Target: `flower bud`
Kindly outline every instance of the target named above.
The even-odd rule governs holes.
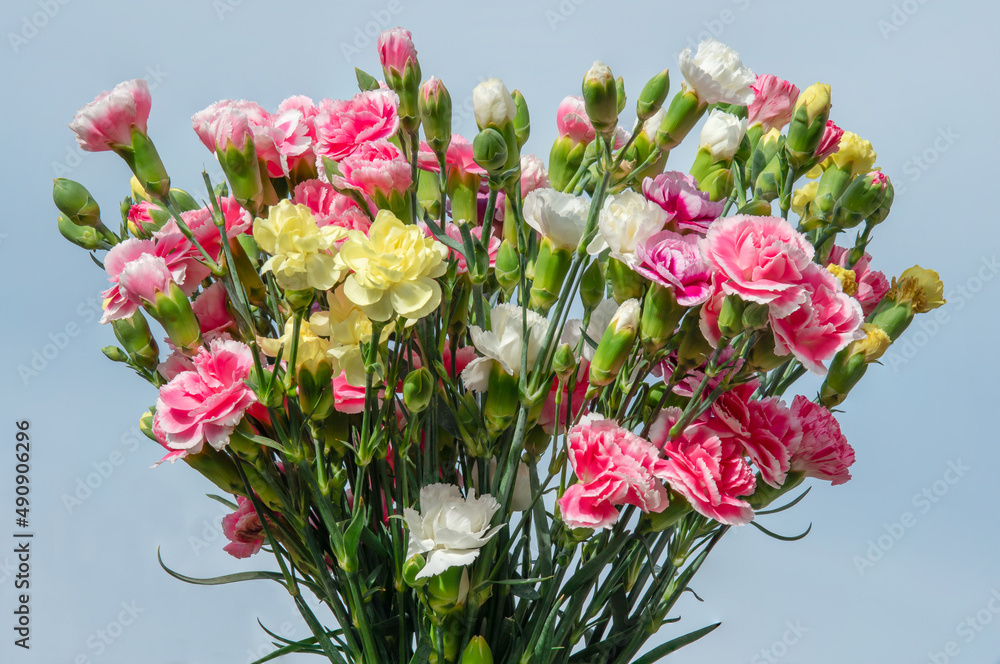
[[[403,563],[402,574],[404,582],[410,587],[415,589],[423,587],[427,582],[427,577],[417,578],[417,574],[425,568],[426,562],[422,555],[416,554]]]
[[[780,366],[789,359],[788,355],[778,356],[775,351],[775,342],[773,334],[767,334],[760,337],[752,348],[749,360],[749,367],[755,371],[767,372]]]
[[[192,309],[191,304],[187,297],[173,281],[169,281],[165,291],[157,291],[154,295],[152,300],[142,299],[142,304],[145,310],[161,324],[174,346],[181,352],[187,354],[194,354],[202,344],[200,325]]]
[[[713,348],[701,332],[699,324],[700,314],[700,307],[696,307],[689,310],[682,320],[679,334],[681,340],[677,351],[678,367],[682,369],[692,369],[702,365],[707,361],[709,354],[713,353]]]
[[[511,95],[502,80],[495,78],[490,78],[477,85],[473,92],[473,110],[479,129],[484,130],[488,128],[501,129],[506,124],[513,121],[517,113],[516,105]]]
[[[788,130],[785,147],[789,162],[793,166],[798,168],[812,159],[824,134],[831,107],[830,88],[829,84],[817,83],[810,86],[800,94],[796,103]]]
[[[586,311],[592,311],[604,300],[606,291],[606,281],[603,263],[599,260],[593,260],[584,271],[580,284],[580,294],[583,305]]]
[[[476,163],[489,172],[494,174],[500,172],[506,164],[508,157],[507,145],[502,134],[494,129],[488,128],[479,132],[473,140],[473,153]]]
[[[610,68],[597,60],[585,75],[582,86],[582,91],[587,114],[595,131],[610,141],[617,129],[618,113],[618,94],[616,82]]]
[[[889,214],[894,198],[894,188],[890,179],[886,178],[886,185],[885,194],[879,207],[867,217],[866,221],[873,226],[882,222]]]
[[[317,422],[324,420],[334,412],[333,389],[332,383],[334,378],[331,364],[327,361],[305,361],[297,364],[295,375],[297,384],[296,391],[302,412],[311,420]]]
[[[121,349],[116,346],[106,346],[101,348],[102,353],[110,360],[114,362],[128,363],[129,359],[128,355]]]
[[[640,324],[640,339],[646,353],[650,355],[664,347],[673,335],[685,309],[677,303],[672,289],[653,283],[643,302]]]
[[[627,265],[616,258],[609,257],[607,267],[607,275],[612,287],[613,298],[621,304],[630,299],[638,299],[642,297],[645,287],[645,280]]]
[[[494,269],[495,275],[499,284],[508,295],[519,283],[520,269],[520,264],[517,251],[511,243],[506,239],[502,241],[497,253]]]
[[[463,608],[469,589],[469,581],[467,567],[459,565],[448,568],[443,572],[429,578],[427,585],[428,603],[432,611],[439,617],[444,617],[455,613]]]
[[[640,122],[644,122],[658,112],[662,106],[669,91],[669,69],[664,69],[663,71],[653,76],[642,89],[637,102],[637,117]]]
[[[377,44],[380,60],[387,85],[399,96],[398,112],[404,131],[410,133],[416,130],[419,123],[418,102],[418,89],[420,85],[421,73],[416,51],[410,31],[398,27],[381,32]]]
[[[530,121],[529,110],[523,95],[519,90],[516,89],[511,93],[516,107],[516,111],[513,122],[517,143],[519,149],[524,146],[530,135]]]
[[[431,77],[420,89],[418,108],[420,117],[428,145],[437,154],[444,154],[451,141],[452,107],[452,101],[449,93],[439,78]]]
[[[749,182],[754,183],[764,170],[783,148],[784,144],[784,138],[777,129],[772,129],[765,133],[756,144],[748,164],[749,172]],[[754,125],[754,128],[760,128],[761,125]]]
[[[712,163],[727,162],[731,161],[739,148],[747,129],[747,118],[740,118],[735,115],[714,109],[709,115],[701,133],[699,146],[710,154]]]
[[[831,361],[829,370],[820,389],[820,400],[825,407],[831,408],[841,404],[867,371],[867,365],[880,359],[891,343],[890,337],[882,328],[872,323],[864,323],[862,327],[866,337],[851,342],[848,346],[837,353]]]
[[[557,347],[553,358],[552,369],[559,381],[565,383],[577,370],[577,359],[573,352],[572,348],[568,343],[564,343]]]
[[[744,306],[743,300],[737,295],[729,295],[724,298],[718,317],[718,327],[723,337],[728,338],[732,338],[743,331],[743,325],[742,321]]]
[[[128,318],[116,319],[111,322],[114,333],[119,342],[130,355],[135,364],[153,372],[159,364],[159,349],[145,318],[139,311]]]
[[[595,350],[590,369],[590,382],[592,386],[600,387],[614,382],[624,363],[630,354],[637,336],[640,314],[640,307],[637,299],[631,299],[626,301],[619,307]]]
[[[837,203],[832,216],[832,224],[840,229],[852,228],[858,225],[871,215],[878,211],[884,200],[888,189],[889,181],[888,177],[879,171],[872,171],[863,176],[856,177],[847,188]]]
[[[93,228],[85,226],[79,226],[75,224],[64,214],[60,213],[57,219],[57,223],[58,229],[61,235],[72,243],[85,249],[91,251],[101,248],[107,248],[108,245],[103,243],[103,239],[99,233]]]
[[[103,227],[101,219],[99,206],[85,187],[77,182],[63,178],[58,178],[53,181],[53,200],[56,206],[68,219],[73,224],[97,229]]]
[[[406,407],[411,413],[419,413],[424,411],[429,405],[436,386],[435,382],[429,370],[424,366],[410,372],[406,377],[403,384],[403,400]]]
[[[535,273],[530,292],[531,306],[544,314],[558,301],[561,290],[572,261],[573,251],[564,247],[555,246],[548,237],[543,237],[540,244],[535,262]]]
[[[503,434],[513,421],[519,404],[518,378],[506,373],[497,362],[493,362],[491,367],[486,394],[483,406],[483,417],[489,439],[493,440]],[[470,448],[470,454],[475,454]]]
[[[132,137],[132,166],[135,176],[145,191],[151,196],[159,200],[164,201],[168,198],[170,190],[170,179],[154,145],[151,139],[142,131],[133,126],[131,133]]]
[[[767,328],[769,320],[769,309],[768,305],[752,302],[746,302],[743,309],[742,320],[743,327],[748,330],[761,330]]]
[[[682,90],[675,95],[656,133],[655,139],[658,147],[663,151],[668,151],[680,144],[707,108],[707,104],[701,101],[695,91],[682,88]]]
[[[824,221],[831,221],[838,201],[850,185],[852,176],[849,168],[845,169],[833,165],[823,171],[818,184],[815,197],[810,204],[810,214]]]
[[[494,662],[491,651],[484,637],[480,636],[474,636],[470,641],[468,645],[462,654],[460,664],[493,664]]]
[[[248,122],[241,113],[232,113],[230,119],[233,124],[232,140],[226,135],[223,139],[223,144],[217,144],[216,153],[220,164],[229,184],[231,193],[240,205],[254,214],[263,202],[264,194],[260,167]]]

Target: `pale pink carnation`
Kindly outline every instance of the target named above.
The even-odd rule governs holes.
[[[293,193],[292,203],[306,205],[312,212],[318,226],[336,226],[350,230],[356,230],[367,233],[372,220],[354,199],[337,191],[332,185],[318,180],[307,180],[296,186]]]
[[[75,133],[79,144],[83,150],[93,152],[106,151],[118,146],[131,146],[131,130],[134,126],[141,134],[146,134],[148,118],[151,106],[151,98],[147,82],[140,78],[120,83],[111,91],[103,92],[77,112],[69,127]]]
[[[823,363],[853,340],[865,336],[860,330],[864,317],[860,304],[842,291],[841,281],[823,267],[810,262],[803,274],[801,284],[806,299],[783,318],[776,318],[772,312],[771,323],[775,338],[775,352],[780,356],[790,352],[808,369],[820,375],[825,375],[827,370]]]
[[[711,293],[712,266],[706,261],[700,248],[698,238],[694,236],[683,236],[668,230],[664,230],[654,234],[636,247],[636,256],[637,262],[632,268],[639,274],[663,286],[670,288],[679,304],[686,307],[695,306],[707,300]]]
[[[125,264],[121,272],[118,276],[118,286],[126,295],[129,300],[141,302],[155,302],[158,294],[168,291],[173,279],[171,272],[163,258],[149,254],[144,254],[138,258]]]
[[[302,112],[293,108],[271,117],[268,125],[258,128],[254,135],[257,156],[267,165],[267,175],[273,179],[288,176],[300,160],[311,158],[314,162],[312,149],[313,139],[309,136],[310,128]]]
[[[855,274],[856,285],[857,289],[852,296],[859,302],[866,317],[871,314],[881,301],[890,288],[889,282],[883,272],[871,268],[872,257],[869,253],[865,252],[860,260],[851,267]],[[833,246],[829,258],[829,262],[846,268],[849,256],[851,250],[838,246]]]
[[[594,140],[596,133],[590,121],[585,108],[585,102],[581,96],[566,96],[557,108],[557,129],[560,136],[568,136],[574,143],[588,143]]]
[[[150,214],[151,209],[161,209],[152,203],[145,201],[141,201],[131,205],[127,214],[127,221],[139,232],[150,232],[156,230],[157,224]]]
[[[243,496],[236,496],[238,507],[236,511],[222,517],[222,524],[223,534],[231,542],[222,549],[237,559],[246,558],[259,552],[266,538],[260,518],[257,513],[251,500]]]
[[[320,112],[315,119],[316,141],[315,153],[319,156],[338,161],[354,153],[359,146],[369,142],[392,137],[397,132],[399,121],[397,113],[398,97],[393,91],[386,89],[360,92],[349,100],[321,101]]]
[[[774,396],[763,399],[749,401],[749,425],[748,435],[742,439],[744,450],[760,471],[762,480],[771,486],[778,487],[783,484],[789,471],[791,455],[797,450],[802,438],[802,428],[798,421],[791,413],[783,401]]]
[[[831,155],[839,151],[839,144],[844,131],[831,120],[828,119],[824,133],[814,154],[814,157],[817,162],[821,162]]]
[[[219,100],[192,116],[192,126],[204,145],[212,152],[223,151],[230,145],[234,145],[237,149],[242,149],[248,137],[254,140],[257,146],[257,137],[262,129],[271,125],[271,115],[256,103],[243,100]]]
[[[635,505],[645,512],[662,512],[668,505],[667,493],[657,477],[663,470],[664,463],[653,445],[612,421],[595,414],[589,414],[568,432],[567,449],[570,462],[579,481],[568,488],[558,502],[563,521],[572,528],[610,528],[618,518],[617,506],[625,504]]]
[[[161,259],[171,278],[181,289],[184,293],[190,295],[197,290],[200,280],[208,276],[210,271],[204,273],[191,263],[184,249],[178,250],[178,244],[172,236],[168,241],[141,240],[133,238],[125,240],[111,249],[105,257],[104,266],[112,286],[102,293],[105,310],[101,320],[102,323],[129,317],[139,309],[141,302],[137,292],[131,292],[120,283],[121,276],[127,265],[146,256]],[[160,273],[158,265],[153,269],[153,264],[146,263],[147,276],[157,277]],[[140,274],[133,274],[133,286],[144,289],[144,281],[135,279]]]
[[[397,27],[383,31],[378,38],[377,45],[380,62],[384,70],[393,72],[400,76],[408,63],[417,64],[417,52],[412,40],[411,32],[401,27]]]
[[[773,128],[781,129],[790,122],[800,90],[791,83],[770,74],[757,75],[755,83],[751,85],[755,98],[748,104],[748,122],[750,126],[761,122],[765,133]]]
[[[793,401],[791,409],[792,415],[797,418],[802,430],[801,443],[791,457],[791,471],[804,471],[807,477],[831,481],[833,485],[843,484],[852,478],[848,469],[855,462],[855,453],[842,433],[838,422],[831,412],[821,405],[814,403],[805,397],[798,394]]]
[[[698,189],[696,180],[689,174],[678,171],[668,171],[651,178],[645,178],[642,185],[642,192],[647,199],[656,203],[668,213],[666,227],[681,233],[692,232],[704,236],[710,224],[720,216],[724,207],[724,201],[712,202],[707,194]]]
[[[385,140],[378,140],[362,144],[349,156],[340,161],[340,167],[345,183],[350,186],[358,189],[374,199],[377,192],[387,196],[393,192],[404,192],[410,185],[412,181],[410,166],[397,147]]]
[[[777,318],[789,315],[806,298],[800,283],[807,267],[813,265],[814,248],[803,235],[795,230],[787,221],[780,218],[745,215],[737,215],[720,219],[709,227],[706,237],[705,254],[725,278],[721,288],[728,294],[734,294],[746,301],[769,304],[772,317]]]
[[[197,453],[206,442],[218,451],[225,447],[233,430],[243,417],[246,409],[257,401],[254,393],[245,382],[253,365],[252,350],[246,345],[234,340],[216,339],[207,348],[201,348],[193,360],[194,370],[180,373],[160,389],[154,420],[162,430],[167,448]]]
[[[521,178],[520,180],[522,197],[536,189],[547,188],[551,187],[546,168],[544,163],[538,156],[530,154],[523,154],[520,159]]]
[[[668,459],[659,469],[656,475],[668,483],[671,489],[684,497],[698,513],[727,525],[743,525],[753,520],[754,513],[748,502],[739,498],[754,493],[756,483],[753,471],[743,458],[740,443],[731,439],[722,439],[710,428],[701,424],[689,425],[682,434],[672,441],[668,440],[670,428],[680,419],[681,411],[675,407],[661,412],[650,431],[650,439],[654,445],[662,448]]]

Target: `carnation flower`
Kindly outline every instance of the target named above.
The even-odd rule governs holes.
[[[721,103],[746,105],[753,101],[754,95],[751,86],[757,78],[740,60],[737,52],[714,39],[706,39],[699,44],[697,52],[692,58],[691,48],[684,49],[679,56],[679,66],[688,84],[694,89],[701,101],[707,104]]]
[[[390,71],[401,77],[407,63],[417,63],[417,52],[412,40],[412,35],[410,31],[400,27],[397,27],[383,31],[378,38],[377,45],[380,62],[384,70]]]
[[[754,513],[748,502],[739,498],[752,494],[757,486],[753,472],[744,459],[739,443],[730,439],[723,440],[710,428],[702,424],[689,425],[682,434],[672,441],[668,441],[670,428],[680,419],[681,411],[675,407],[661,412],[650,430],[650,439],[654,445],[662,448],[669,460],[658,469],[657,476],[670,484],[671,489],[685,498],[698,513],[727,525],[743,525],[753,520]]]
[[[697,237],[690,235],[684,236],[665,230],[653,235],[638,245],[636,252],[637,261],[633,269],[639,274],[661,285],[671,289],[679,305],[689,307],[706,302],[712,291],[712,267],[704,258]]]
[[[474,161],[472,144],[460,134],[452,134],[450,143],[446,152],[446,167],[448,176],[456,175],[462,178],[467,174],[485,175],[486,171]],[[436,173],[440,173],[440,165],[436,155],[424,140],[420,145],[420,150],[418,154],[418,168]]]
[[[798,449],[802,436],[801,426],[781,399],[774,397],[758,400],[752,399],[748,401],[749,413],[748,435],[741,440],[745,451],[760,471],[762,480],[771,486],[778,487],[783,484],[789,470],[791,455]]]
[[[469,363],[461,375],[463,383],[468,389],[480,392],[486,390],[491,366],[495,361],[506,374],[516,377],[520,375],[522,348],[524,343],[522,310],[520,306],[508,303],[498,305],[492,309],[489,317],[491,329],[485,330],[474,324],[469,330],[474,346],[485,356],[476,359]],[[527,354],[528,367],[533,366],[541,349],[541,345],[548,328],[548,321],[536,312],[529,310],[524,312],[527,316],[528,344]]]
[[[705,255],[725,278],[721,288],[728,294],[736,294],[743,300],[770,305],[772,317],[779,318],[793,312],[806,296],[799,285],[807,266],[813,265],[814,248],[802,234],[794,230],[787,221],[779,218],[744,215],[737,215],[721,219],[712,225],[706,234]]]
[[[261,272],[272,271],[279,286],[288,290],[301,290],[313,288],[320,290],[329,290],[341,279],[342,268],[334,259],[336,242],[345,238],[348,232],[336,226],[319,227],[308,207],[290,202],[286,198],[270,208],[266,219],[258,219],[254,222],[253,235],[262,250],[271,255],[262,268]]]
[[[545,164],[540,158],[533,154],[528,153],[521,155],[520,160],[521,178],[520,180],[522,197],[537,189],[547,188],[551,187]]]
[[[779,355],[791,353],[808,369],[820,375],[825,375],[827,370],[823,363],[831,358],[853,340],[864,336],[861,330],[864,317],[860,304],[842,291],[841,282],[823,267],[810,263],[803,272],[801,286],[806,299],[787,315],[778,319],[772,312],[771,323],[775,338],[775,352]]]
[[[654,446],[650,442],[619,426],[617,422],[596,414],[583,416],[581,422],[569,430],[567,437],[567,451],[570,462],[579,481],[569,487],[557,502],[564,522],[572,528],[610,528],[618,519],[617,506],[625,504],[635,505],[645,512],[661,513],[668,505],[667,493],[656,475],[663,472],[665,463]]]
[[[340,163],[340,168],[344,181],[350,186],[360,190],[374,199],[379,194],[388,197],[392,192],[402,193],[408,189],[412,181],[411,167],[394,145],[385,140],[366,142],[360,146]]]
[[[337,262],[351,271],[344,284],[344,294],[373,320],[386,321],[396,315],[412,320],[424,317],[440,305],[441,289],[435,278],[443,275],[447,268],[447,247],[433,239],[426,238],[420,228],[414,225],[405,225],[388,210],[380,210],[370,228],[367,237],[359,231],[350,231],[337,256]]]
[[[747,119],[713,108],[704,125],[700,136],[699,147],[708,151],[711,155],[714,162],[728,161],[732,159],[738,149],[747,129]]]
[[[406,557],[411,558],[419,553],[424,556],[426,564],[416,575],[417,579],[435,576],[453,567],[469,565],[478,557],[480,548],[501,529],[503,525],[490,529],[489,525],[494,515],[500,508],[499,503],[489,494],[468,498],[462,497],[459,487],[449,484],[429,484],[420,489],[420,511],[404,507],[404,514],[410,533]]]
[[[721,215],[725,201],[711,202],[709,195],[699,190],[695,179],[688,174],[678,171],[667,171],[653,178],[647,177],[643,182],[642,189],[644,196],[664,209],[668,213],[667,227],[680,233],[691,232],[704,235],[711,223]]]
[[[828,120],[825,128],[824,133],[814,154],[814,159],[821,162],[838,151],[840,147],[840,142],[843,135],[844,131],[831,120]],[[811,172],[806,174],[811,177]]]
[[[392,137],[398,129],[399,121],[397,114],[398,98],[395,92],[386,88],[357,93],[349,100],[324,100],[314,121],[316,136],[315,154],[337,161],[350,155],[363,143]]]
[[[512,121],[516,114],[516,106],[511,95],[502,80],[495,78],[490,78],[477,85],[473,91],[473,109],[478,126],[482,129],[492,126],[497,127],[501,126],[506,122]]]
[[[557,129],[560,136],[567,136],[575,143],[588,143],[594,140],[596,133],[586,112],[584,99],[580,96],[566,96],[557,108]]]
[[[851,270],[854,274],[855,290],[847,294],[854,297],[859,302],[866,317],[871,314],[889,290],[890,286],[885,274],[871,268],[872,257],[869,253],[865,252],[860,260],[852,266]],[[846,267],[849,256],[851,250],[835,245],[831,250],[829,258],[830,263]]]
[[[142,134],[146,134],[148,117],[151,109],[151,97],[146,80],[140,78],[120,83],[110,92],[103,92],[77,112],[69,127],[76,135],[78,143],[83,150],[93,152],[113,150],[116,146],[131,146],[131,131],[133,127]]]
[[[203,336],[209,334],[219,334],[226,331],[236,332],[237,324],[227,306],[228,298],[224,285],[221,281],[217,281],[200,293],[192,302],[192,308],[198,320]]]
[[[259,128],[254,132],[255,146],[258,158],[265,162],[268,175],[273,178],[287,177],[298,162],[311,152],[313,140],[310,136],[310,127],[301,110],[291,109],[271,117],[267,125]]]
[[[830,481],[834,485],[842,484],[851,479],[849,468],[855,461],[855,453],[842,433],[839,424],[833,414],[823,406],[815,403],[798,394],[792,402],[791,413],[798,421],[802,431],[801,442],[793,454],[791,460],[791,470],[804,472],[805,476]]]
[[[755,83],[751,86],[755,97],[748,105],[748,125],[761,124],[765,133],[773,128],[781,129],[791,121],[794,108],[800,92],[796,86],[789,82],[770,74],[757,75]]]
[[[587,248],[589,254],[596,255],[609,248],[611,257],[615,258],[633,268],[640,260],[636,254],[637,246],[644,244],[650,237],[662,230],[668,216],[661,207],[645,198],[637,192],[627,190],[619,194],[608,196],[600,212],[598,222],[598,234]]]
[[[354,199],[337,191],[333,186],[318,179],[303,181],[294,188],[292,199],[293,203],[307,206],[312,213],[318,227],[335,226],[348,230],[355,230],[366,232],[370,226],[371,221],[368,215]]]
[[[174,450],[183,450],[192,454],[200,452],[206,442],[217,450],[221,450],[228,444],[230,435],[242,418],[247,408],[257,401],[254,393],[245,382],[253,363],[251,348],[241,342],[216,338],[208,348],[202,348],[193,359],[194,370],[180,373],[160,389],[153,423],[162,434],[165,446]]]
[[[246,558],[259,552],[266,538],[264,533],[262,524],[251,500],[243,496],[236,496],[238,506],[237,510],[222,517],[222,524],[223,534],[231,542],[222,549],[237,559]]]
[[[213,152],[225,150],[228,145],[233,145],[242,150],[247,137],[253,138],[256,149],[258,136],[262,137],[261,130],[271,125],[272,119],[270,114],[256,103],[243,100],[226,100],[215,102],[192,116],[192,126],[207,149]]]
[[[502,241],[494,235],[489,234],[485,243],[489,259],[489,265],[492,269],[495,265],[497,253]],[[457,242],[461,246],[463,242],[461,228],[455,223],[448,221],[445,225],[444,230],[446,235]],[[466,274],[468,270],[466,258],[463,254],[449,249],[449,257],[456,259],[457,274]],[[485,226],[476,226],[469,230],[471,236],[481,241]],[[418,224],[429,238],[435,238],[434,234],[426,223],[421,220]],[[487,233],[493,230],[488,228]]]
[[[523,212],[526,223],[544,237],[548,238],[555,248],[575,249],[580,242],[586,225],[590,204],[587,198],[557,191],[552,189],[535,189],[524,198]]]

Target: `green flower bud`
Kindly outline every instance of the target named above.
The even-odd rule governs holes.
[[[403,580],[410,587],[416,589],[423,587],[427,582],[427,578],[417,578],[417,574],[425,568],[426,562],[422,555],[417,554],[405,561],[402,568]]]
[[[487,389],[483,407],[483,415],[489,440],[494,440],[504,433],[513,422],[519,403],[518,378],[508,374],[494,360],[491,367]]]
[[[692,90],[687,90],[683,89],[675,95],[656,133],[655,139],[658,146],[662,151],[668,151],[680,144],[707,109],[707,105],[700,100],[696,92]]]
[[[644,349],[649,356],[656,351],[664,347],[673,335],[686,308],[678,305],[672,289],[658,284],[652,284],[643,302],[640,324],[640,338]]]
[[[753,346],[749,360],[749,366],[755,371],[766,372],[776,368],[785,362],[789,359],[788,355],[780,356],[776,355],[775,348],[775,342],[773,334],[765,334]]]
[[[558,137],[553,144],[549,157],[549,179],[553,189],[560,191],[565,191],[582,163],[586,152],[587,144],[574,142],[569,135]]]
[[[473,154],[476,162],[489,173],[497,173],[502,170],[508,159],[508,151],[504,136],[494,128],[488,128],[479,132],[473,140]]]
[[[838,228],[853,228],[880,209],[887,193],[889,186],[888,177],[878,171],[873,171],[863,176],[856,177],[846,189],[838,201],[832,216],[832,224]]]
[[[301,410],[309,419],[317,422],[325,419],[333,413],[334,409],[332,383],[333,379],[332,368],[329,362],[303,362],[297,367],[296,374],[297,386],[296,390]]]
[[[616,81],[609,67],[598,61],[590,69],[585,76],[582,85],[582,90],[586,111],[593,127],[598,134],[610,139],[614,134],[617,128],[618,114],[618,91]]]
[[[530,121],[529,110],[523,95],[519,90],[515,89],[511,94],[516,106],[516,113],[514,117],[513,122],[517,143],[519,149],[525,144],[529,137],[530,133]]]
[[[553,358],[552,369],[559,381],[565,383],[577,370],[577,359],[573,352],[572,347],[567,343],[563,343],[557,348]]]
[[[842,168],[834,164],[825,169],[818,182],[816,194],[809,208],[811,214],[825,221],[831,220],[838,201],[848,188],[852,180],[851,168]]]
[[[580,294],[583,306],[588,311],[593,311],[604,299],[606,291],[606,280],[604,272],[604,264],[599,260],[593,260],[585,270],[581,278],[580,287]]]
[[[121,349],[116,346],[106,346],[101,348],[102,353],[109,359],[114,362],[128,363],[129,359],[128,355]]]
[[[493,664],[494,662],[491,651],[484,637],[480,636],[475,636],[470,641],[468,645],[462,654],[460,664]]]
[[[444,155],[451,141],[452,107],[452,101],[449,93],[440,79],[432,77],[421,86],[418,105],[420,117],[428,145],[437,155]]]
[[[133,126],[131,134],[133,155],[133,171],[140,184],[148,194],[160,200],[166,200],[170,191],[170,179],[154,145],[151,139],[145,134]]]
[[[641,298],[645,289],[645,280],[625,264],[615,258],[609,257],[607,267],[607,273],[611,284],[614,300],[621,304],[628,300]]]
[[[554,246],[547,236],[541,241],[535,263],[535,273],[530,292],[530,299],[532,307],[543,313],[547,312],[558,300],[564,281],[572,262],[573,251],[567,248]]]
[[[406,408],[412,413],[419,413],[425,411],[429,404],[436,387],[436,383],[427,367],[421,367],[410,372],[406,377],[403,384],[403,398]]]
[[[152,302],[143,299],[142,305],[150,315],[159,322],[176,348],[184,354],[194,354],[202,344],[200,325],[192,309],[191,304],[187,297],[172,280],[166,292],[157,292]]]
[[[727,338],[731,338],[743,331],[743,325],[742,321],[744,306],[743,300],[738,295],[729,295],[724,298],[718,318],[718,327],[723,337]]]
[[[886,177],[886,182],[885,195],[879,207],[872,213],[868,216],[866,221],[873,226],[882,222],[889,214],[894,198],[894,187],[888,177]]]
[[[616,312],[596,348],[590,369],[590,382],[592,386],[598,387],[607,385],[615,381],[625,361],[631,352],[637,336],[640,313],[639,300],[631,299],[623,303]]]
[[[260,166],[252,137],[248,129],[246,134],[242,136],[242,149],[231,141],[224,146],[217,146],[216,153],[223,171],[230,186],[231,193],[240,205],[247,209],[254,215],[264,201],[264,186]]]
[[[684,369],[691,369],[700,366],[706,362],[713,349],[702,333],[699,326],[700,312],[701,307],[696,307],[689,310],[682,320],[679,334],[681,340],[677,351],[678,359],[678,367]]]
[[[800,167],[812,158],[824,134],[831,107],[830,85],[817,83],[809,87],[799,95],[788,130],[785,148],[789,163],[796,168]]]
[[[665,69],[651,78],[642,89],[637,102],[637,114],[639,122],[644,122],[658,112],[662,106],[669,91],[669,70]]]
[[[465,601],[468,595],[469,587],[468,570],[463,566],[456,566],[447,569],[440,574],[430,577],[427,584],[428,603],[432,611],[438,616],[443,617],[454,614],[463,609]]]
[[[494,268],[494,272],[498,282],[505,292],[509,294],[519,284],[520,268],[520,263],[517,251],[511,243],[507,240],[503,240],[498,250]]]
[[[62,178],[58,178],[53,181],[53,200],[57,208],[75,225],[98,229],[103,227],[101,219],[99,206],[90,193],[84,186],[74,181]]]
[[[86,226],[81,226],[75,225],[65,214],[59,213],[57,220],[57,224],[60,234],[65,238],[74,244],[90,251],[108,247],[99,233],[93,228]]]
[[[157,344],[149,328],[145,317],[138,311],[130,317],[111,321],[112,326],[115,336],[132,358],[135,364],[150,371],[155,371],[159,361],[159,352]]]
[[[748,302],[744,304],[742,319],[742,323],[743,327],[749,330],[759,330],[767,328],[769,321],[769,309],[768,305],[752,302]]]

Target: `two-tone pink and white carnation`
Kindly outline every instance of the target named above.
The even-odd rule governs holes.
[[[262,524],[251,500],[243,496],[236,497],[238,507],[235,511],[222,517],[222,525],[223,535],[231,542],[222,549],[237,559],[246,558],[259,552],[266,539]]]
[[[720,216],[724,208],[725,201],[712,202],[708,194],[699,190],[695,178],[686,173],[678,171],[667,171],[652,178],[646,177],[642,184],[643,195],[661,207],[667,214],[666,228],[681,233],[692,232],[703,236],[712,222]]]
[[[358,93],[348,100],[323,100],[320,105],[320,111],[315,118],[316,145],[314,149],[316,156],[338,161],[354,153],[362,144],[392,137],[398,129],[398,96],[387,88]]]
[[[755,82],[751,87],[755,96],[748,106],[748,122],[750,126],[761,124],[765,133],[774,128],[781,129],[790,122],[800,91],[795,85],[771,74],[758,75]]]
[[[151,98],[147,81],[140,78],[120,83],[111,92],[104,91],[92,101],[79,110],[69,126],[74,133],[81,148],[86,151],[95,152],[113,150],[117,146],[131,146],[131,132],[133,128],[142,134],[146,135],[148,118],[151,107]]]
[[[712,266],[704,257],[697,236],[678,234],[668,230],[663,230],[653,235],[637,246],[636,251],[637,262],[632,268],[639,274],[654,282],[671,289],[678,303],[687,307],[698,305],[706,301],[712,293]]]
[[[247,408],[256,402],[256,397],[246,381],[253,363],[252,350],[245,344],[234,340],[216,339],[206,348],[202,348],[193,359],[194,370],[178,373],[170,382],[160,388],[154,420],[156,430],[162,433],[164,447],[193,454],[200,452],[205,442],[218,451],[226,446],[235,427],[242,419]]]
[[[409,187],[412,181],[410,166],[397,148],[386,140],[378,140],[363,143],[340,163],[340,169],[346,184],[363,192],[373,199],[378,195],[388,196],[393,192],[402,193]]]
[[[487,172],[475,162],[473,155],[472,144],[460,134],[453,134],[445,155],[446,175],[463,177],[469,174],[485,176]],[[436,173],[440,173],[440,165],[436,156],[427,143],[423,141],[420,145],[420,150],[418,154],[418,168]]]
[[[312,212],[318,227],[333,226],[367,233],[372,220],[353,198],[339,192],[330,184],[317,179],[304,181],[295,187],[292,198],[292,203],[304,205]],[[342,240],[337,244],[343,244]]]
[[[567,454],[579,482],[569,487],[558,502],[563,521],[573,528],[610,528],[619,518],[617,507],[626,504],[634,505],[645,512],[660,513],[668,506],[668,496],[662,483],[657,477],[664,472],[664,461],[660,458],[658,450],[648,441],[623,428],[616,422],[597,414],[588,414],[567,433]]]
[[[566,96],[557,108],[557,130],[560,136],[568,137],[575,143],[589,143],[594,140],[596,133],[587,114],[583,98],[579,96]]]
[[[845,483],[852,478],[849,469],[855,460],[855,453],[843,434],[837,420],[829,410],[801,395],[797,395],[791,405],[791,415],[797,419],[802,433],[800,444],[791,456],[790,467],[792,471],[804,472],[805,476],[830,481],[834,486]]]

